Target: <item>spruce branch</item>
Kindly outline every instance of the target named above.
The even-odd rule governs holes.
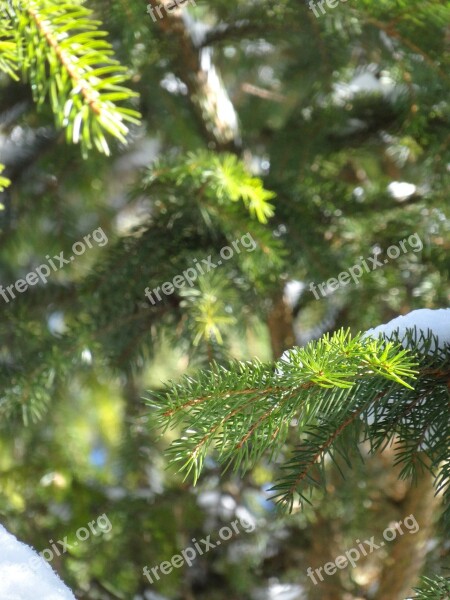
[[[121,65],[113,57],[112,45],[104,39],[107,34],[99,29],[102,23],[91,18],[91,10],[75,2],[63,2],[59,0],[28,0],[24,2],[14,1],[8,11],[14,31],[19,63],[23,78],[30,82],[35,100],[40,106],[49,98],[57,126],[66,129],[66,136],[69,141],[80,144],[84,155],[94,146],[102,153],[109,155],[110,149],[105,134],[108,133],[121,142],[126,144],[127,123],[139,124],[139,115],[135,110],[116,104],[121,101],[128,100],[138,95],[123,85],[127,78],[127,68]]]
[[[15,80],[18,80],[17,72],[18,66],[17,47],[14,32],[11,21],[0,14],[0,70]]]
[[[212,371],[202,372],[197,379],[187,378],[180,383],[168,387],[160,393],[152,395],[148,402],[157,411],[156,422],[165,430],[180,426],[184,434],[168,449],[173,463],[181,462],[186,475],[192,470],[196,481],[208,451],[214,446],[220,463],[248,470],[269,448],[273,457],[280,451],[286,439],[290,423],[296,419],[300,435],[309,434],[319,421],[323,425],[326,420],[337,430],[336,438],[351,412],[359,409],[359,396],[363,387],[365,403],[370,404],[381,391],[387,393],[394,387],[413,390],[408,380],[415,379],[417,363],[408,351],[392,343],[363,339],[361,335],[352,338],[349,331],[341,331],[289,352],[288,359],[279,361],[275,366],[258,362],[232,363],[228,369],[213,364]],[[332,444],[332,440],[319,451],[320,455]],[[290,485],[288,495],[298,486]],[[314,457],[318,450],[311,450]]]
[[[415,600],[450,600],[450,578],[445,578],[441,576],[436,576],[432,578],[426,577],[422,577],[420,587],[413,589],[416,593]]]
[[[161,160],[155,163],[147,172],[142,182],[142,187],[147,190],[156,184],[172,185],[179,189],[184,185],[190,185],[198,190],[205,199],[213,201],[215,205],[224,206],[241,201],[252,217],[265,225],[274,214],[274,207],[269,201],[275,197],[275,193],[264,188],[261,178],[251,176],[243,162],[233,154],[225,153],[219,155],[206,151],[189,152],[186,156],[171,160]]]
[[[152,394],[146,401],[156,412],[156,425],[164,431],[175,428],[182,433],[168,448],[169,460],[188,476],[192,472],[196,482],[210,451],[221,465],[244,471],[254,466],[266,451],[274,461],[283,452],[289,430],[296,426],[299,445],[281,467],[282,475],[272,489],[279,504],[291,511],[295,502],[308,502],[313,487],[325,487],[328,459],[339,467],[338,457],[350,466],[352,450],[357,450],[361,442],[368,441],[372,453],[391,443],[395,445],[396,461],[402,465],[401,478],[414,477],[419,468],[429,468],[435,476],[437,492],[443,491],[447,508],[444,517],[450,522],[449,488],[450,476],[448,442],[450,438],[449,367],[448,354],[436,346],[434,336],[408,334],[407,345],[414,348],[414,353],[400,345],[398,340],[375,340],[359,334],[353,338],[348,331],[340,330],[302,348],[292,349],[274,366],[257,361],[231,363],[228,368],[213,363],[211,370],[201,372],[197,378],[187,377],[177,384],[170,384],[161,392]]]

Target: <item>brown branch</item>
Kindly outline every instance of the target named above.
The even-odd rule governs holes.
[[[412,587],[417,584],[418,577],[424,565],[427,552],[428,541],[433,536],[434,521],[439,514],[442,501],[441,495],[435,493],[433,483],[434,479],[431,470],[427,467],[415,485],[411,484],[405,496],[399,504],[399,508],[403,516],[413,515],[420,528],[414,535],[405,535],[397,536],[384,563],[379,579],[379,584],[377,596],[380,600],[395,600],[412,596]],[[392,457],[388,462],[387,467],[396,470]],[[425,463],[430,466],[428,458],[424,457]]]
[[[75,86],[79,86],[82,95],[95,114],[100,115],[102,111],[101,107],[92,91],[80,74],[75,64],[71,59],[68,53],[61,49],[57,39],[54,37],[53,33],[40,18],[38,12],[30,7],[27,10],[33,18],[38,29],[46,40],[49,46],[53,49],[61,64],[69,75]]]
[[[427,53],[413,42],[402,35],[395,27],[396,21],[386,24],[374,18],[368,18],[365,23],[371,24],[381,31],[382,31],[389,37],[397,39],[405,46],[422,57],[428,65],[435,69],[443,78],[448,80],[448,76]]]
[[[163,413],[163,417],[171,417],[177,412],[191,407],[213,398],[214,397],[213,393],[208,395],[199,397],[191,400],[173,409],[168,410]],[[255,388],[242,390],[235,390],[227,392],[225,396],[224,395],[224,400],[231,396],[254,393],[255,394],[263,394],[280,389],[279,387],[270,388],[262,389]]]
[[[195,447],[191,454],[193,455],[197,453],[199,449],[210,436],[234,416],[252,404],[255,398],[251,398],[241,406],[237,407],[216,425],[212,426],[208,432]],[[276,406],[267,411],[255,422],[250,430],[236,448],[241,448],[244,443],[257,427],[277,406]],[[282,403],[284,403],[289,399],[296,395],[299,389],[306,389],[312,385],[313,385],[311,381],[293,390],[282,399]]]
[[[236,450],[241,449],[242,447],[248,440],[254,432],[263,421],[270,416],[275,409],[280,407],[275,405],[267,411],[261,415],[259,419],[255,422],[244,437],[236,446]],[[281,400],[283,405],[286,401],[286,400],[293,396],[290,394]],[[280,427],[276,427],[276,433],[278,434]],[[272,437],[273,440],[273,434]]]
[[[306,476],[308,472],[309,468],[313,466],[323,454],[331,445],[344,429],[350,425],[363,411],[364,407],[363,407],[356,411],[343,423],[337,429],[319,449],[307,466],[299,474],[294,482],[289,489],[287,493],[292,495],[295,491],[300,483]]]
[[[254,394],[257,396],[263,396],[269,393],[275,393],[287,390],[282,386],[273,386],[268,388],[250,388],[242,390],[235,390],[227,391],[223,398],[225,401],[228,397],[247,394]],[[173,409],[171,409],[163,413],[164,417],[172,417],[175,413],[195,405],[211,399],[215,397],[213,394],[211,394],[193,399]],[[293,391],[296,392],[302,389],[308,389],[316,385],[314,382],[309,381],[294,389]]]
[[[281,103],[288,99],[284,95],[264,89],[252,84],[248,83],[242,83],[241,87],[242,91],[246,93],[263,99],[270,100]]]
[[[300,483],[307,475],[309,467],[313,466],[324,452],[326,450],[327,450],[345,428],[349,426],[356,418],[360,416],[363,411],[372,403],[372,399],[368,400],[361,408],[351,414],[349,418],[340,425],[320,448],[318,452],[314,456],[307,467],[302,470],[292,486],[290,488],[288,493],[292,495]],[[376,402],[388,393],[388,391],[378,393],[374,401]]]
[[[243,405],[236,408],[217,424],[212,426],[202,439],[198,442],[192,451],[190,456],[194,457],[198,452],[202,445],[222,426],[234,416],[240,412],[252,403],[253,399],[251,398]]]
[[[145,3],[158,13],[163,14],[163,18],[157,18],[155,24],[172,43],[174,54],[173,65],[175,73],[184,83],[188,89],[187,97],[203,135],[209,143],[213,143],[218,150],[226,150],[238,153],[240,145],[240,136],[237,115],[229,96],[217,70],[209,59],[208,53],[213,51],[209,48],[198,48],[181,9],[168,9],[172,6],[173,0],[151,0]]]

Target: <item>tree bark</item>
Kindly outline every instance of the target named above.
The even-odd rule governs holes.
[[[420,528],[412,535],[403,528],[403,535],[398,534],[395,540],[389,544],[391,551],[385,562],[379,581],[379,587],[376,598],[378,600],[402,600],[413,595],[412,589],[417,583],[426,558],[427,550],[427,542],[432,536],[435,515],[438,513],[441,503],[440,495],[435,495],[433,484],[433,477],[430,472],[425,470],[418,474],[417,485],[411,484],[408,489],[403,500],[400,504],[403,520],[412,514]]]
[[[273,299],[271,309],[269,313],[267,321],[269,330],[272,352],[274,360],[278,359],[286,349],[290,348],[295,345],[295,337],[293,325],[293,318],[292,311],[285,301],[281,290]]]
[[[175,50],[175,58],[173,66],[176,74],[184,83],[188,89],[187,98],[191,105],[203,137],[218,150],[226,150],[239,153],[240,149],[240,134],[237,114],[219,73],[213,62],[213,48],[203,46],[204,37],[197,34],[190,17],[180,8],[171,9],[167,8],[174,4],[173,0],[148,0],[155,23],[173,43]]]

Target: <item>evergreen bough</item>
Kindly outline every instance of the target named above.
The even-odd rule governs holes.
[[[278,501],[288,509],[310,499],[310,490],[325,483],[327,457],[349,459],[349,449],[357,448],[362,441],[368,441],[373,451],[395,440],[398,461],[403,465],[402,476],[416,475],[419,464],[435,471],[437,488],[445,493],[448,521],[449,355],[439,349],[430,354],[430,339],[424,339],[409,353],[397,346],[353,338],[343,331],[300,349],[290,350],[289,359],[272,366],[259,363],[232,363],[227,369],[218,364],[195,379],[189,378],[151,397],[150,404],[157,408],[159,425],[182,428],[181,438],[172,446],[172,460],[199,476],[207,451],[214,447],[221,463],[247,469],[266,451],[283,462],[284,475],[274,488]],[[140,115],[120,103],[132,100],[135,94],[124,85],[128,72],[112,58],[112,50],[91,11],[79,2],[40,0],[0,1],[0,70],[11,79],[29,81],[38,106],[49,100],[58,127],[65,128],[68,141],[80,143],[84,155],[93,147],[108,155],[110,149],[107,134],[124,143],[129,125],[137,123]],[[145,238],[156,237],[151,251],[167,236],[164,217],[191,213],[191,196],[200,197],[198,211],[205,219],[191,223],[191,229],[201,222],[199,238],[209,253],[211,240],[204,241],[208,223],[220,224],[221,237],[225,242],[245,230],[245,221],[236,209],[236,200],[242,200],[249,211],[263,223],[271,215],[270,194],[232,157],[221,159],[195,155],[153,180],[147,189],[163,195],[158,223],[153,223],[142,241],[130,237],[105,255],[105,273],[114,274],[120,284],[128,281],[131,268],[118,270],[116,258],[131,249],[137,270],[148,251]],[[101,329],[78,326],[56,342],[43,327],[32,323],[19,327],[22,315],[16,302],[9,325],[27,341],[8,345],[17,362],[32,368],[28,374],[6,363],[1,374],[6,391],[2,400],[2,417],[21,410],[25,422],[41,418],[54,394],[54,380],[64,379],[75,351],[73,342],[102,337],[109,354],[121,356],[122,345],[128,350],[128,333],[136,333],[122,324],[127,315],[123,307],[116,308],[123,294],[112,297],[106,284],[93,286],[103,303],[88,313],[93,322],[100,315],[109,323],[108,338]],[[438,63],[443,55],[435,29],[446,26],[447,9],[439,2],[414,2],[413,19],[410,4],[400,1],[390,6],[362,2],[358,20],[349,9],[346,17],[330,12],[322,23],[335,18],[340,32],[345,18],[349,37],[360,35],[359,23],[379,29],[412,51],[411,71]],[[423,112],[419,139],[440,142],[442,110],[435,99],[441,100],[445,74],[439,69],[440,79],[434,79],[433,93],[421,98],[415,108]],[[264,254],[247,256],[245,285],[257,283],[256,275],[271,243],[269,231],[257,230]],[[292,135],[298,143],[298,122],[301,126],[303,150],[310,144],[322,145],[327,158],[331,144],[317,132],[317,117],[313,119],[314,135],[305,134],[305,123],[294,113]],[[417,598],[441,600],[449,597],[449,583],[444,578],[424,579]],[[302,203],[288,202],[290,220],[296,224],[304,219],[311,183],[307,182]],[[300,444],[288,461],[284,457],[284,440],[296,428]],[[134,346],[141,347],[142,325],[151,319],[132,314],[138,333],[132,336]],[[337,110],[329,110],[335,134],[333,143],[349,143],[337,125]],[[427,55],[416,44],[416,25],[429,34]],[[292,38],[305,48],[304,35],[318,35],[306,19],[300,19],[306,30]],[[382,106],[368,131],[386,126],[386,106]],[[277,25],[269,6],[264,22],[263,31]],[[373,111],[364,98],[354,106],[364,116]],[[128,7],[135,12],[135,27],[142,24],[140,8]],[[161,274],[152,272],[146,282],[159,283]],[[444,195],[437,176],[434,182],[435,195]],[[212,30],[207,36],[210,41],[224,33]],[[417,120],[409,119],[411,132],[416,135]],[[43,345],[47,348],[45,365],[40,357]],[[400,20],[400,32],[387,24]],[[136,306],[131,292],[125,306]],[[0,191],[10,182],[0,176]],[[92,300],[86,288],[79,298]],[[121,308],[123,320],[112,323]],[[291,144],[285,142],[286,152],[291,159]],[[194,333],[207,339],[200,326]],[[128,352],[131,363],[138,352]],[[253,16],[254,6],[248,6],[249,17]],[[30,375],[34,387],[28,395]],[[168,319],[172,330],[177,319]],[[272,172],[281,171],[273,161]],[[94,276],[87,283],[99,284]],[[398,56],[393,45],[393,61]]]
[[[140,116],[136,110],[118,103],[132,100],[137,94],[124,85],[128,77],[128,69],[113,58],[112,45],[104,38],[108,35],[101,28],[101,22],[92,17],[93,11],[80,3],[57,0],[11,0],[0,4],[0,70],[14,79],[20,78],[30,84],[35,102],[40,107],[49,99],[57,128],[65,128],[67,140],[81,145],[84,157],[94,146],[99,152],[110,155],[110,145],[105,134],[109,134],[119,141],[125,143],[130,124],[138,125]]]
[[[209,452],[222,465],[244,472],[253,467],[265,452],[272,461],[280,462],[281,476],[272,488],[277,504],[290,511],[310,500],[314,487],[326,491],[327,469],[330,460],[341,470],[342,459],[350,468],[356,451],[366,441],[372,454],[393,443],[397,464],[402,466],[400,478],[415,478],[424,467],[434,473],[436,493],[443,493],[445,530],[450,532],[450,460],[449,451],[450,429],[450,348],[439,348],[436,337],[429,333],[418,338],[414,331],[408,330],[405,349],[397,340],[372,339],[360,334],[352,337],[348,331],[340,330],[302,348],[292,348],[275,365],[258,362],[233,362],[227,368],[216,364],[195,378],[187,377],[150,396],[146,401],[155,411],[157,424],[164,430],[177,429],[179,436],[168,449],[170,463],[198,480]],[[442,579],[425,580],[418,598],[443,599],[442,593],[449,585]],[[289,431],[296,430],[297,447],[289,457],[285,456],[284,447]]]

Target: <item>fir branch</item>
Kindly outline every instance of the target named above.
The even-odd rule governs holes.
[[[182,426],[185,434],[171,445],[172,462],[183,461],[183,470],[194,471],[197,480],[207,451],[214,445],[220,462],[237,467],[241,465],[246,469],[252,466],[265,450],[271,449],[272,455],[281,448],[286,438],[289,423],[296,418],[300,434],[326,418],[334,425],[342,418],[346,419],[359,398],[358,391],[365,382],[365,402],[371,402],[380,389],[390,389],[393,384],[412,390],[411,386],[405,379],[414,378],[416,364],[407,351],[393,344],[372,340],[363,340],[361,336],[351,337],[349,332],[340,331],[332,336],[326,336],[317,342],[289,352],[289,362],[281,361],[275,367],[257,362],[247,363],[234,363],[227,369],[215,365],[212,371],[201,374],[197,380],[188,378],[152,397],[149,402],[157,411],[157,421],[164,429]],[[332,444],[333,439],[321,449],[321,453]],[[336,435],[340,434],[339,421]]]
[[[110,134],[124,144],[128,130],[126,122],[139,124],[139,113],[131,109],[119,106],[115,102],[132,99],[136,94],[122,85],[127,79],[127,69],[114,60],[111,44],[104,39],[106,33],[100,30],[101,22],[91,19],[92,11],[74,2],[70,3],[50,0],[20,2],[15,0],[9,12],[16,37],[18,61],[21,66],[24,79],[30,81],[35,101],[41,106],[49,97],[57,125],[66,129],[67,140],[81,144],[84,156],[94,145],[100,152],[110,155],[110,149],[104,133]]]
[[[299,494],[300,503],[309,502],[305,492],[310,487],[325,487],[325,464],[327,456],[336,464],[335,455],[339,453],[346,463],[350,465],[350,452],[357,447],[361,438],[362,420],[363,415],[370,405],[389,395],[396,386],[389,383],[381,393],[379,383],[360,381],[357,389],[353,390],[353,399],[357,402],[350,412],[346,408],[347,402],[340,403],[341,413],[336,416],[320,415],[317,424],[304,429],[301,434],[305,439],[297,448],[289,460],[282,466],[283,476],[270,491],[276,492],[273,497],[279,504],[291,511],[293,507],[296,494]],[[353,441],[349,444],[345,444],[345,435],[350,435]]]
[[[0,70],[8,75],[14,80],[18,80],[17,72],[18,66],[17,48],[14,31],[10,20],[1,15],[0,18]]]
[[[250,175],[244,163],[233,154],[225,153],[218,155],[207,151],[189,152],[186,157],[179,157],[175,160],[157,161],[147,172],[141,186],[148,190],[156,184],[174,185],[179,188],[184,184],[188,184],[201,190],[203,196],[207,199],[213,200],[215,205],[225,206],[230,203],[242,202],[252,217],[256,218],[261,223],[266,224],[274,214],[274,207],[269,201],[275,197],[275,193],[264,188],[263,183],[261,179]]]
[[[391,441],[396,443],[396,460],[403,465],[401,477],[415,476],[419,465],[429,468],[421,456],[429,456],[432,470],[437,473],[436,482],[438,490],[444,490],[447,506],[446,514],[450,523],[448,441],[450,437],[450,418],[443,416],[449,412],[448,381],[450,370],[446,353],[438,349],[430,353],[434,336],[408,336],[410,342],[414,339],[417,358],[396,341],[374,340],[358,335],[352,338],[348,331],[341,330],[332,336],[327,335],[318,341],[290,351],[274,367],[257,362],[233,363],[226,369],[214,364],[211,371],[201,372],[197,379],[187,378],[150,397],[147,402],[156,410],[156,425],[164,429],[181,428],[182,434],[169,448],[170,462],[180,464],[186,476],[192,471],[197,481],[207,455],[213,448],[219,462],[226,467],[249,469],[269,449],[272,460],[283,447],[290,427],[295,422],[301,443],[287,462],[282,466],[283,476],[272,489],[279,504],[292,511],[297,494],[301,502],[308,502],[307,491],[314,487],[325,485],[327,456],[337,464],[335,458],[338,453],[348,465],[351,461],[350,453],[362,441],[368,440],[373,453]],[[415,378],[414,388],[410,383]]]
[[[432,578],[424,577],[421,578],[421,586],[413,589],[416,593],[415,600],[450,600],[450,578],[445,578],[441,576],[436,576]]]

